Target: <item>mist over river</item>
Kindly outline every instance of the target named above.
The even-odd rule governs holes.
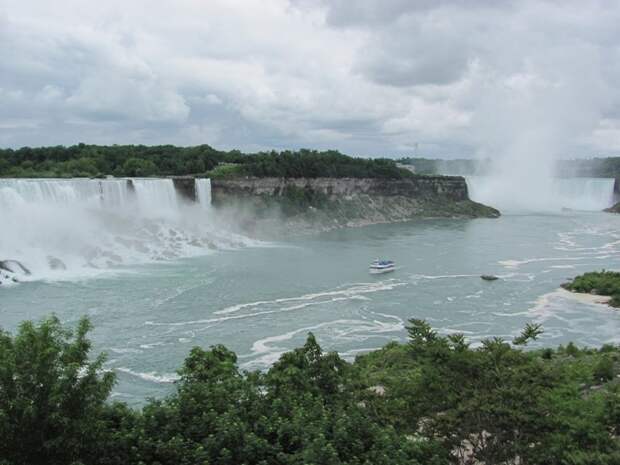
[[[136,404],[148,396],[163,396],[172,389],[176,371],[192,346],[222,343],[237,352],[242,368],[261,370],[277,359],[280,353],[302,344],[308,331],[314,332],[326,350],[337,350],[346,358],[406,337],[405,326],[409,317],[424,318],[444,333],[461,332],[474,342],[489,336],[513,337],[529,321],[542,322],[545,332],[538,344],[555,345],[569,341],[596,346],[609,342],[620,342],[620,313],[605,306],[576,301],[556,289],[568,278],[589,269],[620,269],[620,216],[594,212],[567,212],[555,214],[507,214],[498,219],[458,220],[432,220],[340,230],[314,236],[213,251],[206,255],[124,267],[88,279],[26,282],[0,290],[0,325],[11,331],[24,319],[39,319],[54,311],[64,322],[75,323],[81,315],[89,315],[95,327],[92,335],[96,352],[104,350],[110,355],[106,366],[119,374],[114,397]],[[378,256],[397,260],[397,272],[378,276],[367,274],[368,263]],[[480,274],[496,274],[502,278],[492,283],[481,280]]]

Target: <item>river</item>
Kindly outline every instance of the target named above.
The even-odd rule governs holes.
[[[393,340],[405,341],[408,318],[423,318],[444,334],[461,332],[475,345],[488,336],[515,337],[527,322],[541,322],[545,331],[536,346],[552,346],[570,341],[590,346],[620,342],[620,313],[606,306],[580,301],[557,289],[566,279],[588,270],[620,268],[620,216],[598,212],[566,211],[541,214],[506,214],[498,219],[454,220],[427,220],[343,230],[270,242],[221,238],[222,245],[207,251],[136,263],[118,264],[92,274],[48,276],[0,289],[0,325],[11,332],[25,319],[40,319],[53,312],[70,325],[86,314],[93,323],[94,352],[108,352],[106,367],[119,375],[113,397],[137,405],[147,397],[164,395],[174,388],[175,373],[192,347],[224,344],[237,353],[243,369],[265,369],[283,352],[301,345],[311,330],[325,350],[335,350],[348,359]],[[391,274],[368,275],[367,265],[377,257],[395,259],[398,268]],[[491,283],[480,279],[480,274],[495,274],[501,278]]]

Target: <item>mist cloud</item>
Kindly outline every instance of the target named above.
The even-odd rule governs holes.
[[[250,150],[305,147],[332,148],[359,155],[408,155],[417,142],[422,155],[456,157],[476,155],[499,157],[508,143],[517,147],[537,145],[559,156],[586,156],[617,153],[620,149],[620,30],[620,7],[616,2],[538,1],[503,2],[481,1],[370,1],[282,0],[146,2],[113,0],[99,4],[69,0],[54,2],[1,0],[0,5],[0,146],[94,143],[172,143],[184,145],[208,143],[217,147]]]

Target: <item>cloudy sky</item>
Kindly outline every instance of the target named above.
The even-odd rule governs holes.
[[[554,152],[565,156],[620,155],[620,1],[399,0],[105,0],[0,0],[0,146],[9,147],[86,143],[207,144],[224,149],[336,148],[350,154],[393,156],[412,154],[417,143],[419,155],[450,158],[477,155],[492,156],[508,147]]]

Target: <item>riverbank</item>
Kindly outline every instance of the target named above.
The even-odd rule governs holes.
[[[598,299],[597,303],[606,303],[613,307],[620,307],[620,272],[606,271],[604,270],[599,272],[588,272],[574,278],[570,281],[562,285],[562,288],[566,290],[581,296],[582,300],[587,294],[593,299]]]

